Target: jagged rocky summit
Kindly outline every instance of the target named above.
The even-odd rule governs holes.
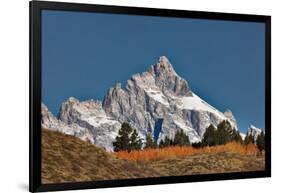
[[[79,126],[79,125],[74,123],[72,124],[67,124],[64,122],[60,120],[59,120],[55,117],[53,115],[43,103],[41,106],[41,127],[43,128],[61,132],[66,134],[75,136],[83,140],[86,140],[92,142],[90,143],[95,143],[94,139],[92,134],[87,128]]]
[[[42,127],[53,129],[60,131],[67,134],[74,135],[84,140],[88,140],[100,147],[104,147],[108,152],[113,150],[112,143],[117,135],[122,123],[127,122],[136,129],[144,141],[147,133],[151,133],[158,142],[166,136],[173,138],[177,130],[183,130],[189,137],[191,142],[196,142],[201,140],[206,129],[211,123],[215,126],[223,120],[227,120],[232,124],[233,128],[237,129],[236,121],[230,110],[223,113],[207,103],[194,93],[190,88],[187,81],[182,78],[177,74],[169,61],[165,56],[161,56],[157,64],[151,66],[149,70],[140,74],[133,75],[124,88],[118,83],[113,87],[109,89],[102,102],[93,100],[83,101],[71,97],[62,104],[58,118],[55,118],[47,109],[44,104],[42,107]]]
[[[255,140],[257,140],[258,135],[260,135],[261,134],[263,130],[254,126],[255,125],[250,125],[248,128],[247,135],[250,136],[250,135],[254,137]]]

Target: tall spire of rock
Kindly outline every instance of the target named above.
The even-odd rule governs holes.
[[[192,95],[189,87],[187,82],[176,73],[172,65],[166,56],[162,56],[159,58],[159,62],[152,67],[153,71],[149,71],[155,76],[155,82],[158,87],[164,92],[172,92],[172,93],[177,95],[178,96],[188,96]]]
[[[170,62],[166,56],[161,56],[159,59],[158,63],[157,64],[153,66],[155,75],[159,75],[165,73],[163,74],[168,74],[172,75],[177,76],[177,75],[173,67]]]

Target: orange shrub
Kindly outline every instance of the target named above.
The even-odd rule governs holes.
[[[216,153],[229,152],[238,153],[244,155],[256,155],[258,152],[256,145],[252,144],[246,145],[242,145],[239,143],[232,142],[225,145],[221,145],[209,147],[209,146],[201,148],[185,147],[173,146],[164,148],[139,150],[139,151],[135,150],[130,152],[125,151],[115,152],[114,155],[121,159],[136,161],[145,161],[158,160],[175,158],[198,154],[212,153]]]

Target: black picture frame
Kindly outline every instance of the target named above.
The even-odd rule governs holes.
[[[29,187],[29,192],[68,190],[96,188],[120,187],[127,186],[149,185],[156,184],[176,183],[206,181],[237,179],[271,177],[271,17],[264,15],[253,15],[243,14],[223,13],[177,10],[133,7],[97,5],[72,3],[37,1],[31,1],[29,5],[30,15],[30,99],[29,104],[30,110],[29,114],[30,130],[30,138],[29,149],[30,159],[29,166],[30,170]],[[42,184],[41,181],[41,97],[41,13],[43,9],[54,10],[63,10],[85,12],[93,12],[137,15],[158,16],[188,18],[214,19],[219,20],[237,21],[260,22],[265,23],[265,100],[265,129],[267,133],[265,142],[266,144],[265,167],[265,171],[242,172],[217,174],[209,174],[186,176],[177,176],[150,178],[119,180],[114,180],[87,182],[50,184]]]

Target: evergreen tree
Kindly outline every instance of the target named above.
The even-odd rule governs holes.
[[[212,124],[207,128],[206,129],[206,130],[203,136],[202,142],[202,146],[213,146],[217,144],[217,136],[216,129]]]
[[[263,131],[262,130],[261,135],[260,133],[257,137],[256,144],[259,150],[262,151],[265,149],[265,135]]]
[[[190,144],[190,143],[188,135],[183,132],[183,130],[179,130],[181,131],[177,131],[174,138],[173,145],[184,146],[189,146]]]
[[[162,138],[159,143],[159,148],[161,148],[165,147],[164,140]]]
[[[227,121],[226,120],[222,121],[222,122],[218,124],[217,128],[216,137],[217,142],[216,144],[220,145],[225,144],[231,141],[232,140],[232,136],[233,128],[232,128],[230,123]]]
[[[241,136],[239,130],[237,130],[233,129],[231,136],[231,141],[234,141],[238,143],[242,143],[243,141]]]
[[[242,143],[243,141],[241,136],[239,130],[235,130],[227,120],[225,120],[223,121],[217,125],[217,128],[216,128],[212,125],[209,126],[206,130],[203,136],[202,142],[202,146],[207,146],[222,145],[228,143],[232,141],[235,141],[239,143]]]
[[[250,136],[248,133],[245,138],[243,143],[246,145],[250,144],[250,143],[254,144],[255,142],[254,135],[253,137],[251,133]]]
[[[125,150],[129,150],[130,136],[131,132],[132,134],[132,129],[128,123],[123,123],[120,130],[119,129],[118,135],[115,140],[115,142],[113,142],[114,151],[118,152],[119,151]]]
[[[142,145],[141,139],[139,137],[136,130],[131,128],[131,126],[127,123],[123,123],[120,130],[119,129],[118,135],[113,143],[114,151],[118,152],[119,151],[125,150],[129,151],[133,150],[137,150],[141,149]]]
[[[144,149],[145,148],[156,148],[157,146],[157,142],[155,141],[154,140],[151,134],[152,133],[148,133],[146,136],[146,141]]]
[[[162,139],[159,144],[160,149],[161,148],[171,146],[173,145],[173,140],[170,139],[166,136],[163,141]]]
[[[194,142],[193,144],[192,142],[192,147],[197,148],[201,148],[203,146],[202,142]]]
[[[141,150],[142,146],[142,141],[138,135],[137,131],[134,129],[133,128],[133,132],[130,137],[130,150],[128,151],[133,150]]]

